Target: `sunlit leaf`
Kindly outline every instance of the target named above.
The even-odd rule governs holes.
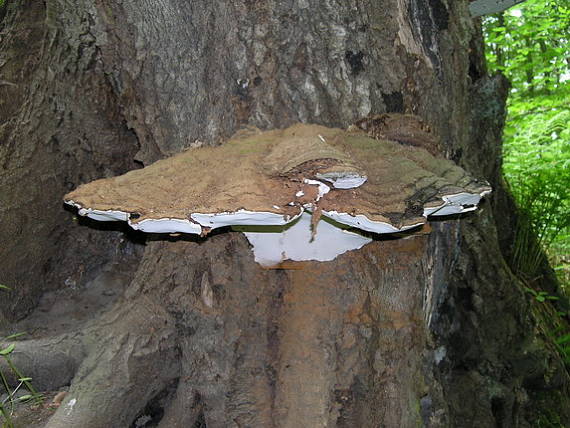
[[[25,395],[24,395],[18,398],[19,401],[25,401],[29,400],[33,398],[33,395],[29,394]]]
[[[25,335],[27,334],[24,332],[19,332],[21,333],[16,333],[5,337],[4,340],[12,340]]]
[[[10,344],[5,348],[0,350],[0,355],[4,356],[8,355],[14,351],[15,345],[14,344]]]

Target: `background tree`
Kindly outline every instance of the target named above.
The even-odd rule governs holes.
[[[4,321],[15,320],[32,310],[44,292],[65,288],[79,299],[92,279],[110,271],[129,280],[114,305],[97,315],[81,307],[82,320],[64,331],[53,323],[38,337],[18,343],[14,356],[42,390],[50,390],[71,382],[70,392],[47,426],[127,426],[135,422],[171,426],[500,426],[564,425],[568,420],[568,375],[558,354],[546,346],[529,311],[529,301],[500,253],[509,246],[513,206],[501,182],[500,142],[507,82],[486,74],[479,23],[470,19],[467,1],[243,1],[192,2],[11,0],[1,10],[2,83],[0,102],[0,228],[2,235],[0,279],[14,290],[1,304]],[[237,233],[218,234],[204,242],[190,239],[130,241],[122,231],[101,231],[79,225],[61,206],[62,195],[81,183],[122,173],[184,149],[197,140],[215,145],[246,124],[269,129],[299,121],[345,127],[369,113],[409,112],[423,117],[440,136],[445,154],[474,174],[489,179],[496,191],[482,213],[461,221],[434,223],[432,233],[409,240],[379,241],[327,263],[307,263],[298,270],[264,270],[255,263],[245,238]],[[214,305],[203,305],[201,289],[211,287]]]

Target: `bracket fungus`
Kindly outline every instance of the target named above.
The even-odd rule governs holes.
[[[464,213],[475,209],[481,198],[492,190],[488,184],[470,177],[462,168],[436,154],[437,140],[420,118],[404,115],[382,115],[361,120],[347,130],[298,123],[286,129],[263,132],[252,130],[238,134],[221,146],[193,148],[139,170],[82,185],[65,196],[65,203],[78,208],[78,214],[102,221],[117,220],[126,221],[134,229],[152,233],[187,233],[205,236],[213,229],[229,226],[244,233],[252,245],[256,262],[268,266],[287,260],[330,260],[347,251],[360,248],[372,240],[372,234],[394,234],[421,226],[431,217]]]

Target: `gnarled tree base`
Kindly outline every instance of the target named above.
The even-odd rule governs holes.
[[[207,242],[157,242],[150,244],[135,279],[112,309],[87,325],[79,332],[63,334],[55,338],[19,343],[15,361],[26,371],[34,374],[44,389],[54,388],[74,375],[70,391],[47,427],[87,426],[92,427],[127,426],[143,412],[145,405],[177,381],[176,391],[165,408],[161,427],[190,426],[201,417],[210,426],[310,426],[339,425],[342,420],[350,425],[375,426],[381,421],[389,425],[413,426],[422,418],[410,403],[418,403],[425,390],[419,357],[426,338],[421,312],[422,298],[422,280],[428,273],[420,261],[426,238],[418,237],[409,240],[378,242],[327,263],[308,262],[290,265],[291,270],[267,270],[254,263],[247,242],[239,233],[211,237]],[[48,361],[55,376],[50,380],[41,375]],[[369,376],[370,367],[381,377]],[[153,262],[159,251],[162,255],[158,263]]]
[[[246,239],[238,233],[219,234],[204,241],[150,242],[134,279],[113,307],[78,330],[51,338],[18,343],[15,361],[24,372],[32,374],[41,389],[54,389],[71,380],[70,391],[46,427],[107,427],[151,423],[164,427],[188,427],[200,421],[208,426],[344,426],[377,427],[449,426],[459,421],[489,426],[527,420],[524,364],[511,359],[512,373],[501,384],[491,375],[513,355],[523,352],[515,341],[503,345],[511,350],[490,348],[485,356],[469,355],[469,344],[461,343],[462,329],[491,321],[482,315],[495,308],[477,307],[477,297],[471,296],[471,311],[459,314],[449,306],[456,299],[467,299],[461,288],[445,290],[438,282],[449,269],[471,269],[458,258],[462,235],[456,222],[436,224],[433,235],[393,241],[378,241],[329,262],[288,263],[288,269],[265,269],[253,262]],[[475,254],[486,270],[474,271],[466,290],[481,290],[488,273],[505,268],[485,254]],[[506,311],[495,328],[501,332],[528,321]],[[478,400],[480,413],[461,415],[462,404]],[[566,379],[560,362],[551,362],[560,369],[546,387]],[[457,247],[434,250],[443,236]],[[473,237],[469,226],[461,228],[468,243]],[[497,295],[503,293],[507,284],[495,283]],[[463,361],[464,367],[452,367],[453,361]],[[480,371],[487,364],[488,374]]]

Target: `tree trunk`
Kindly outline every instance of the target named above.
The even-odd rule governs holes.
[[[522,288],[502,256],[509,246],[512,205],[500,179],[500,141],[507,85],[502,78],[486,76],[478,21],[470,19],[467,1],[425,0],[343,1],[323,0],[182,2],[174,1],[7,0],[1,12],[0,225],[4,243],[0,249],[0,281],[13,289],[0,305],[5,323],[27,315],[46,291],[84,287],[105,268],[129,277],[129,285],[110,309],[66,330],[53,328],[41,337],[17,344],[15,362],[46,391],[71,383],[69,392],[47,427],[204,426],[362,427],[467,426],[529,427],[545,421],[569,422],[568,375],[558,355],[543,344]],[[478,213],[465,218],[433,223],[431,234],[398,240],[378,240],[329,262],[298,262],[293,269],[265,269],[255,263],[246,239],[236,232],[217,233],[205,240],[185,237],[158,240],[109,227],[87,227],[62,208],[62,195],[82,183],[123,173],[185,149],[197,140],[216,145],[247,124],[266,129],[302,122],[344,127],[367,115],[385,112],[413,113],[425,119],[440,136],[445,155],[492,184],[496,191]]]

